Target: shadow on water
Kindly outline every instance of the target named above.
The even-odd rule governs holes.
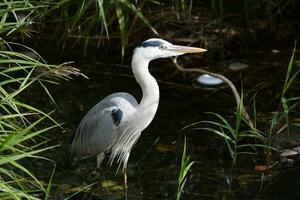
[[[143,133],[133,150],[129,160],[128,179],[129,188],[128,193],[128,199],[175,199],[177,188],[177,178],[179,172],[183,141],[182,134],[178,130],[192,123],[207,119],[205,112],[215,112],[230,117],[236,108],[229,89],[211,90],[196,89],[192,87],[192,82],[185,80],[183,75],[179,75],[181,82],[174,84],[166,71],[155,65],[159,62],[170,65],[167,61],[159,61],[151,64],[150,69],[159,80],[161,97],[158,112],[153,122]],[[125,91],[140,99],[141,92],[129,69],[120,67],[104,66],[93,63],[87,63],[81,62],[81,69],[90,79],[79,78],[51,88],[53,96],[59,108],[55,118],[64,123],[63,130],[58,130],[48,135],[54,144],[61,144],[57,149],[48,152],[46,156],[57,163],[57,167],[53,181],[51,199],[64,199],[77,192],[71,199],[123,199],[122,174],[115,174],[116,167],[109,168],[105,160],[100,175],[92,175],[96,162],[95,157],[75,162],[71,168],[66,169],[65,164],[67,160],[68,141],[83,116],[90,108],[107,95],[114,92]],[[232,178],[230,171],[230,159],[224,141],[212,134],[188,129],[186,133],[191,160],[199,161],[191,170],[182,199],[294,199],[299,196],[299,168],[285,169],[262,173],[254,171],[254,165],[255,161],[245,157],[240,160],[237,171],[237,177]],[[264,82],[264,90],[270,92],[261,101],[266,100],[274,94],[273,89],[276,84],[275,80],[282,75],[282,68],[273,65],[273,75],[261,73],[269,71],[271,67],[254,62],[252,70],[247,69],[243,80],[245,85],[251,85],[254,81]],[[53,165],[46,161],[37,163],[33,163],[38,177],[47,182]],[[239,85],[240,73],[229,73],[230,77],[237,80],[235,85]],[[37,92],[30,94],[44,102]],[[81,190],[93,183],[89,190]],[[220,71],[226,73],[227,69],[220,67]],[[285,66],[286,58],[281,64]]]

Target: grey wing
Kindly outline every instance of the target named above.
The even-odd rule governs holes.
[[[135,108],[138,104],[134,97],[126,93],[116,93],[106,97],[92,108],[84,117],[80,123],[78,127],[75,135],[71,142],[71,154],[72,158],[75,155],[80,158],[92,156],[109,150],[112,145],[113,145],[120,134],[119,127],[120,125],[126,118]]]

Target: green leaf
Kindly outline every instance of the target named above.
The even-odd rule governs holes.
[[[48,183],[47,190],[45,192],[45,196],[44,200],[48,200],[52,185],[52,182],[56,168],[56,163],[55,163],[52,171],[50,179]]]
[[[289,84],[290,79],[289,76],[290,78],[293,63],[294,57],[296,50],[296,41],[293,49],[292,55],[289,62],[286,75],[285,80],[285,82],[283,88],[282,96],[284,96],[291,84],[290,82]]]
[[[231,138],[228,136],[223,132],[210,128],[197,128],[200,130],[206,130],[214,133],[222,137],[222,138],[227,140],[232,143],[235,144],[235,141]]]
[[[127,36],[125,24],[125,15],[122,8],[121,8],[120,4],[117,3],[115,7],[116,12],[119,24],[120,34],[121,41],[122,47],[122,51],[121,53],[122,57],[122,61],[123,61],[125,54],[125,47],[127,43]]]
[[[136,8],[134,4],[133,4],[127,0],[121,0],[118,2],[122,3],[126,6],[131,10],[132,10],[134,14],[138,16],[152,31],[155,35],[158,35],[158,33],[155,29],[149,22],[145,16]]]
[[[99,9],[99,18],[100,18],[105,30],[107,38],[109,38],[108,25],[107,27],[106,16],[105,18],[106,12],[104,11],[103,2],[105,0],[97,0],[98,5]]]

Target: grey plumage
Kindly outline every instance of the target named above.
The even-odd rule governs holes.
[[[119,138],[122,137],[122,134],[126,134],[126,132],[124,124],[124,120],[128,120],[129,114],[134,111],[138,104],[135,98],[129,94],[120,92],[108,96],[94,106],[84,117],[80,123],[78,127],[75,135],[71,143],[71,157],[85,158],[87,157],[94,156],[98,154],[108,152],[113,149]],[[113,116],[116,111],[120,113],[122,111],[122,118],[118,119],[114,119]],[[117,154],[110,158],[111,162],[113,161],[118,154]],[[125,113],[121,110],[126,110],[126,113]],[[101,163],[97,163],[98,166]]]

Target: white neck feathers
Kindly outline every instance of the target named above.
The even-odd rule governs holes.
[[[150,73],[148,68],[149,60],[145,59],[141,53],[142,52],[136,51],[135,52],[132,59],[132,70],[136,80],[140,86],[142,90],[143,94],[142,99],[137,109],[137,113],[138,117],[141,117],[145,123],[141,124],[142,125],[142,129],[146,128],[150,123],[154,117],[155,113],[156,113],[159,101],[159,87],[156,80],[155,79]]]

